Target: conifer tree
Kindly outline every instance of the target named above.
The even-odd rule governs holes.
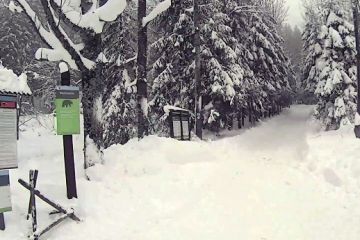
[[[322,23],[323,22],[320,16],[320,11],[317,5],[313,4],[304,6],[306,7],[305,20],[306,21],[304,30],[302,36],[304,44],[303,45],[304,59],[303,63],[302,76],[302,88],[307,92],[311,94],[315,93],[317,82],[316,74],[317,69],[313,67],[317,58],[321,55],[321,41],[318,37]]]
[[[194,109],[194,103],[193,95],[194,83],[193,79],[194,69],[194,64],[193,25],[192,12],[187,10],[192,6],[192,1],[186,0],[184,1],[176,0],[168,10],[155,22],[157,31],[163,33],[163,36],[161,37],[151,45],[151,51],[155,56],[155,60],[152,66],[152,74],[154,78],[152,85],[152,98],[149,104],[151,109],[152,127],[156,132],[160,132],[165,131],[164,124],[158,121],[164,115],[163,106],[170,105],[180,107],[187,109]]]
[[[241,56],[254,74],[248,73],[251,77],[251,87],[247,92],[247,107],[255,111],[259,115],[270,111],[274,111],[275,106],[280,104],[280,98],[282,94],[289,95],[291,91],[288,80],[290,75],[294,74],[291,68],[291,65],[281,45],[282,40],[277,31],[276,24],[268,14],[262,12],[252,11],[243,11],[243,8],[240,8],[234,12],[238,16],[236,21],[235,30],[236,35],[240,42],[244,43]]]
[[[136,136],[136,94],[134,60],[136,49],[136,38],[134,29],[136,29],[135,12],[135,5],[130,3],[128,7],[124,12],[117,20],[109,24],[106,27],[103,33],[104,57],[103,61],[105,61],[103,68],[102,75],[106,81],[106,86],[102,98],[103,107],[102,111],[103,133],[103,145],[106,148],[114,144],[125,144],[131,138]]]
[[[290,89],[287,77],[292,74],[290,63],[281,46],[281,39],[278,34],[275,26],[268,14],[261,14],[260,11],[245,11],[237,1],[226,1],[202,0],[200,5],[201,33],[201,75],[202,83],[200,92],[203,97],[204,113],[204,123],[209,122],[210,113],[216,111],[216,115],[231,125],[233,115],[245,109],[244,115],[253,115],[257,118],[263,113],[270,110],[276,101],[279,106],[282,93],[289,93]],[[194,51],[192,1],[174,1],[173,5],[163,16],[167,24],[160,21],[157,25],[165,35],[152,45],[158,57],[153,66],[154,81],[152,85],[153,89],[153,97],[151,104],[153,111],[157,113],[156,120],[163,114],[163,106],[167,104],[194,110],[194,101],[192,97],[194,89]],[[155,125],[155,131],[160,130]],[[252,2],[255,10],[257,6]]]
[[[340,5],[333,2],[324,6],[322,12],[325,22],[321,27],[320,33],[317,38],[321,42],[316,46],[317,56],[315,62],[310,71],[315,73],[314,77],[317,83],[315,93],[319,100],[316,109],[315,116],[323,122],[326,130],[336,129],[343,125],[353,122],[356,110],[356,73],[354,28],[352,24],[346,20],[346,14],[342,9]]]

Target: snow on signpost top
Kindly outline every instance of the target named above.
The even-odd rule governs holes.
[[[24,72],[19,76],[16,75],[12,70],[5,68],[0,65],[0,92],[11,93],[15,93],[20,94],[29,95],[32,93],[27,83],[27,76]]]

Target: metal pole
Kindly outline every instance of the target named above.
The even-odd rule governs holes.
[[[67,197],[68,199],[77,198],[77,189],[76,185],[75,168],[74,160],[73,143],[72,135],[64,135],[63,138],[64,159],[65,167],[66,186],[67,188]],[[63,66],[64,67],[60,67],[61,75],[61,85],[66,86],[70,86],[70,73],[68,68]],[[62,64],[66,64],[64,63],[59,63]]]
[[[195,125],[196,134],[201,140],[202,138],[202,130],[203,126],[202,113],[202,106],[201,85],[201,71],[200,66],[201,68],[200,55],[200,19],[199,2],[198,0],[194,0],[193,4],[194,4],[194,15],[195,37],[194,41],[195,45],[195,89],[194,93],[195,103],[195,118],[196,116]]]

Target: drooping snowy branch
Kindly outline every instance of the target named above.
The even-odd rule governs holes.
[[[115,20],[125,9],[127,5],[127,0],[108,0],[102,7],[97,7],[99,1],[93,0],[92,6],[89,11],[84,14],[81,13],[81,7],[80,5],[81,1],[73,0],[64,1],[60,0],[49,0],[54,3],[61,9],[60,14],[64,15],[72,24],[84,29],[92,30],[96,33],[101,33],[106,22],[110,22]]]
[[[58,61],[63,61],[68,63],[71,68],[76,69],[83,67],[89,69],[90,69],[95,65],[92,61],[82,56],[79,51],[81,50],[81,45],[77,45],[73,43],[62,28],[56,24],[58,20],[55,16],[51,7],[47,4],[47,15],[49,15],[47,19],[49,21],[49,25],[52,26],[50,30],[45,29],[43,24],[40,19],[35,12],[31,7],[26,0],[16,0],[20,5],[37,30],[40,36],[43,40],[50,48],[39,48],[35,54],[35,58],[39,60]]]
[[[143,19],[143,26],[145,26],[150,22],[153,20],[159,15],[167,10],[171,5],[171,0],[165,0],[160,3],[144,18]]]

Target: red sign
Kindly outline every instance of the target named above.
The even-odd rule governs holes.
[[[0,108],[16,108],[16,102],[0,102]]]

